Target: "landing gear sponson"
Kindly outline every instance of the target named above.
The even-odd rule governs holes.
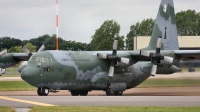
[[[70,91],[72,96],[80,96],[78,95],[83,96],[87,96],[88,92],[87,90],[72,90]]]
[[[109,88],[108,87],[105,91],[105,92],[107,96],[122,96],[123,95],[123,91],[119,91],[111,92]]]
[[[108,81],[107,88],[103,91],[105,91],[107,96],[122,96],[124,90],[125,92],[126,89],[126,84],[124,83],[109,83]]]

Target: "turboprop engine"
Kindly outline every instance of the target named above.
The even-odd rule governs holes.
[[[157,65],[157,69],[156,74],[166,74],[164,75],[168,74],[172,74],[178,72],[180,72],[180,69],[174,65],[167,63],[169,64],[163,63],[161,61],[161,63]],[[152,63],[148,63],[142,66],[140,67],[142,68],[140,68],[142,72],[150,74],[151,72],[151,71],[153,64]]]

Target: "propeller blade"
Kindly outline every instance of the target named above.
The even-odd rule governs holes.
[[[7,53],[7,49],[4,50],[0,52],[0,56],[2,56],[6,54]]]
[[[160,35],[157,41],[157,48],[161,48],[162,41],[162,37]]]
[[[127,64],[129,63],[129,59],[127,58],[121,58],[121,62]]]
[[[117,50],[118,42],[119,41],[115,39],[114,42],[113,46],[113,50]]]
[[[173,58],[172,57],[164,56],[164,60],[170,63],[174,62],[173,61]]]
[[[144,51],[141,50],[140,53],[143,57],[144,56],[149,57],[150,56],[150,52]]]
[[[108,75],[109,77],[113,77],[114,73],[114,66],[110,66],[110,67]]]
[[[46,48],[44,47],[46,46],[42,45],[37,52],[40,52],[44,50]]]
[[[23,51],[28,54],[30,53],[30,52],[24,44],[23,49]]]
[[[104,59],[107,59],[107,54],[105,54],[97,53],[97,57]]]
[[[153,65],[151,72],[151,75],[155,75],[157,70],[157,65]]]

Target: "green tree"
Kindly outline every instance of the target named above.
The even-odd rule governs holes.
[[[35,45],[37,50],[42,46],[43,43],[44,45],[46,38],[52,37],[50,35],[46,34],[47,35],[40,36],[37,38],[33,38],[29,40],[29,44],[30,43],[33,45]]]
[[[110,20],[106,20],[108,21],[104,21],[104,22],[100,27],[100,28],[96,30],[94,36],[93,34],[92,39],[90,45],[92,50],[110,50],[114,49],[112,48],[113,46],[114,38],[117,38],[119,42],[118,47],[118,49],[123,49],[124,45],[124,41],[123,38],[124,38],[123,36],[119,36],[120,30],[120,26],[116,21]]]
[[[24,52],[22,48],[22,46],[12,46],[8,51],[8,52],[13,53],[15,53]],[[36,46],[32,45],[31,43],[27,43],[26,46],[29,50],[31,52],[36,52]]]
[[[51,35],[53,36],[47,36],[49,37],[45,38],[44,44],[45,46],[45,50],[55,50],[56,48],[55,49],[56,45],[55,46],[56,42],[56,35]]]
[[[26,46],[29,50],[31,52],[36,52],[36,46],[32,45],[31,43],[27,43]]]
[[[199,34],[200,24],[200,13],[198,13],[194,10],[188,10],[186,11],[182,11],[177,13],[176,16],[176,20],[178,32],[178,35],[189,36],[195,36],[198,32]]]
[[[153,28],[155,21],[155,19],[154,21],[151,17],[150,19],[145,19],[141,22],[142,23],[138,22],[135,24],[131,25],[129,33],[127,34],[125,42],[126,42],[126,49],[131,50],[133,50],[133,47],[134,37],[139,36],[150,36],[152,34]]]
[[[9,49],[13,46],[21,46],[22,44],[21,45],[21,41],[22,40],[8,37],[1,37],[0,40],[0,46],[1,50],[3,48]]]
[[[23,46],[15,46],[11,47],[8,51],[10,53],[16,53],[23,52],[22,47]]]

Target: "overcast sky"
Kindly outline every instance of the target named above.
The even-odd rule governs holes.
[[[139,21],[140,23],[143,19],[150,18],[155,19],[158,9],[161,0],[100,0],[58,0],[59,4],[59,37],[61,37],[65,40],[69,40],[73,41],[88,43],[91,41],[91,36],[94,35],[96,29],[100,27],[105,20],[115,20],[120,24],[121,28],[120,35],[126,36],[129,31],[131,25]],[[26,40],[31,38],[35,38],[47,34],[51,35],[56,33],[56,0],[0,0],[0,37],[9,36],[9,37],[18,38],[22,40]],[[175,12],[179,12],[183,10],[193,9],[200,13],[200,0],[174,0]]]

